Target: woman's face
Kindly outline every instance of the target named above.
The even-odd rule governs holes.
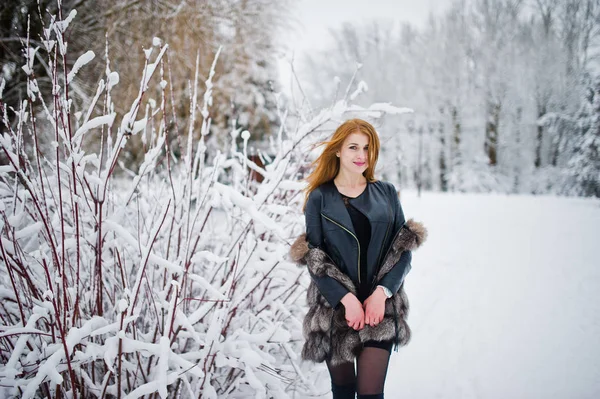
[[[367,169],[369,160],[368,157],[369,137],[364,133],[356,132],[350,134],[343,143],[340,150],[337,153],[340,159],[340,169],[344,169],[348,172],[352,174],[356,173],[361,174]]]

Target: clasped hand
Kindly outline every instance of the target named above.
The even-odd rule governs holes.
[[[341,301],[345,308],[345,316],[348,326],[358,331],[363,329],[366,324],[375,327],[383,320],[384,315],[386,295],[379,286],[362,304],[354,294],[349,293],[344,296]]]

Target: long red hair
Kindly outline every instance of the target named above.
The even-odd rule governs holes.
[[[365,134],[369,137],[368,162],[368,167],[363,173],[368,182],[375,182],[374,171],[378,158],[380,147],[380,143],[378,135],[374,127],[369,123],[361,119],[354,118],[346,121],[337,128],[329,141],[323,141],[316,144],[314,148],[325,145],[325,148],[321,154],[310,166],[316,168],[305,179],[308,183],[305,189],[305,199],[303,207],[304,212],[307,200],[311,192],[322,184],[335,178],[339,171],[340,167],[340,161],[336,154],[341,147],[346,138],[351,134],[357,132]]]

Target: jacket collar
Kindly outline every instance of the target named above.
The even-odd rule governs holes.
[[[320,186],[323,198],[321,213],[340,224],[356,236],[356,232],[353,225],[349,212],[347,210],[341,195],[334,183],[333,180],[324,183]],[[380,203],[383,198],[378,198],[375,185],[379,182],[367,182],[367,186],[363,192],[358,197],[349,199],[348,202],[356,208],[366,216],[371,224],[377,221],[381,221],[382,215],[381,210],[377,207],[387,206],[387,202]],[[383,217],[388,217],[385,213]]]

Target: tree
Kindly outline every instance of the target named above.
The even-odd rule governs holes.
[[[152,112],[160,102],[162,87],[168,80],[175,86],[168,86],[167,109],[171,117],[165,126],[173,132],[170,136],[174,153],[180,153],[177,137],[189,134],[189,100],[194,90],[193,83],[197,69],[200,83],[208,78],[201,71],[209,71],[218,49],[222,47],[214,78],[215,92],[210,134],[206,139],[210,154],[229,150],[231,137],[229,133],[235,119],[236,127],[253,131],[252,141],[266,141],[265,136],[277,126],[276,109],[273,93],[278,78],[276,66],[277,49],[282,45],[276,34],[287,25],[292,3],[288,0],[281,1],[271,0],[151,0],[143,1],[105,0],[63,0],[61,11],[66,17],[72,9],[77,9],[77,16],[66,33],[71,57],[64,60],[71,66],[78,56],[88,50],[94,51],[95,58],[90,67],[83,70],[70,87],[74,92],[73,100],[88,104],[92,99],[86,96],[101,78],[97,71],[107,68],[118,73],[121,79],[111,92],[120,113],[128,112],[127,106],[138,96],[140,75],[146,61],[143,50],[152,51],[154,38],[169,44],[169,51],[163,62],[164,83],[155,83],[148,88],[142,106]],[[27,41],[27,17],[31,20],[29,35],[33,47],[40,46],[41,23],[58,11],[58,1],[42,0],[38,8],[36,0],[8,0],[0,6],[1,31],[0,62],[3,66],[1,74],[6,81],[3,97],[8,106],[13,106],[26,97],[26,77],[16,60],[20,57],[21,42]],[[147,144],[140,136],[134,136],[124,165],[134,167],[142,162]],[[36,63],[36,75],[41,83],[50,86],[48,69]],[[197,140],[200,131],[195,130],[191,132]],[[93,146],[98,144],[91,140],[85,144]],[[200,94],[206,88],[198,87]],[[104,68],[92,68],[99,65]]]
[[[210,135],[206,138],[210,153],[229,151],[233,121],[237,127],[249,130],[253,135],[253,141],[261,141],[276,125],[276,105],[273,99],[274,82],[278,80],[276,65],[277,49],[284,44],[277,40],[278,32],[287,26],[291,2],[270,0],[189,0],[182,2],[178,0],[155,0],[140,2],[116,2],[104,0],[109,6],[106,12],[106,25],[109,39],[117,36],[120,40],[110,40],[110,53],[114,66],[125,78],[116,89],[115,100],[134,98],[137,93],[138,82],[133,77],[142,69],[144,60],[140,57],[131,58],[131,51],[141,52],[143,48],[149,48],[153,37],[158,37],[170,46],[166,75],[178,85],[172,87],[174,118],[171,123],[179,135],[186,136],[189,131],[188,120],[182,117],[190,112],[187,108],[193,88],[193,80],[197,67],[200,72],[199,81],[207,80],[201,71],[209,70],[218,49],[222,47],[217,64],[214,80],[215,95]],[[150,95],[156,99],[161,89],[158,85],[151,89]],[[176,135],[172,135],[173,145],[177,146]],[[198,139],[199,131],[193,131],[194,139]],[[199,87],[200,93],[205,88]],[[118,101],[124,104],[128,101]]]
[[[571,192],[578,195],[600,197],[600,77],[596,77],[595,82],[591,82],[586,92],[578,117],[578,132],[574,152],[572,157],[568,163],[568,173],[571,179]]]
[[[43,36],[42,32],[43,26],[47,26],[51,15],[58,14],[58,3],[54,0],[4,0],[0,5],[0,64],[2,68],[0,72],[0,81],[4,80],[4,86],[2,98],[7,105],[16,109],[21,102],[27,98],[27,75],[22,68],[23,49],[28,41],[35,50],[35,57],[37,61],[44,59],[43,53],[45,49],[41,41]],[[102,34],[102,27],[96,18],[89,18],[98,11],[99,6],[96,2],[89,0],[62,0],[60,12],[66,17],[75,7],[80,14],[88,17],[77,18],[70,26],[68,41],[69,49],[75,54],[88,49],[94,42],[95,37]],[[52,83],[49,79],[51,66],[41,62],[33,63],[34,74],[37,78],[41,93],[48,93]],[[86,91],[91,87],[87,82],[85,70],[81,76],[76,78],[72,85],[74,98],[81,100],[87,99]],[[71,67],[75,59],[66,60]]]
[[[409,130],[405,121],[389,118],[379,131],[389,144],[383,150],[394,149],[392,156],[382,156],[383,172],[397,173],[400,169],[403,185],[416,186],[426,179],[424,173],[432,173],[432,188],[441,190],[555,193],[563,192],[564,172],[575,145],[574,122],[577,118],[581,77],[591,68],[589,52],[598,42],[599,0],[536,0],[530,4],[523,0],[455,0],[447,11],[430,17],[425,27],[420,29],[403,27],[380,34],[388,25],[382,23],[378,31],[373,26],[373,21],[349,22],[333,32],[333,46],[324,51],[311,53],[304,77],[309,81],[311,99],[320,105],[330,103],[334,97],[336,77],[344,83],[351,81],[357,61],[361,64],[355,80],[365,81],[369,89],[365,97],[369,102],[387,101],[414,109]],[[418,162],[419,142],[414,133],[423,130],[423,160]],[[422,167],[423,175],[409,170]],[[526,11],[527,4],[535,6]]]

